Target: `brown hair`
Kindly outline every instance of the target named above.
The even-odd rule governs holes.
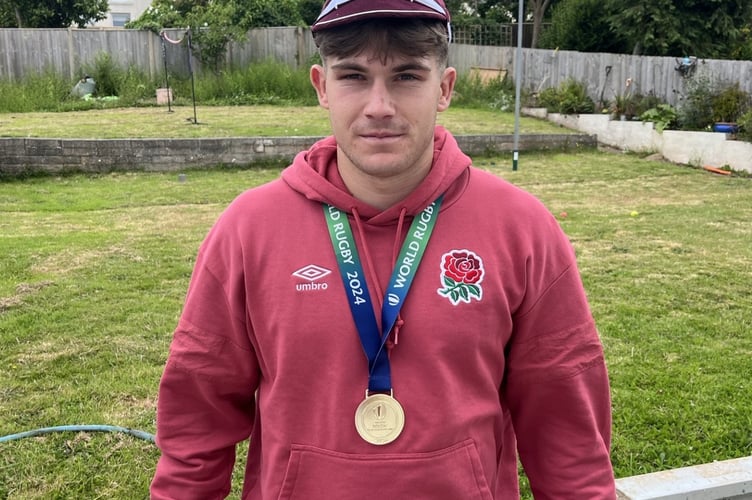
[[[361,54],[365,51],[373,50],[375,55],[384,63],[390,56],[399,55],[414,57],[435,57],[441,70],[446,67],[448,56],[448,34],[445,22],[423,19],[371,19],[335,28],[318,31],[313,36],[324,64],[328,57],[344,58]]]

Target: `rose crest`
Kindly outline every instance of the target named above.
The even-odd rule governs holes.
[[[444,287],[437,290],[440,295],[447,297],[455,306],[461,302],[471,303],[472,297],[480,301],[482,297],[482,288],[481,283],[484,277],[483,262],[473,251],[464,250],[454,250],[443,255],[441,265],[441,280]]]

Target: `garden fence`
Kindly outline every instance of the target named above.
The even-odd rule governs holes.
[[[752,93],[752,61],[697,60],[687,76],[682,73],[681,57],[656,57],[534,49],[523,49],[523,87],[534,92],[557,85],[570,78],[585,84],[591,97],[597,102],[607,102],[627,93],[652,94],[676,106],[686,91],[687,82],[702,75],[722,83],[738,83],[743,90]],[[85,67],[92,64],[100,53],[108,53],[116,63],[125,67],[134,66],[157,80],[164,72],[162,44],[159,36],[149,31],[114,29],[71,29],[0,29],[0,79],[18,80],[30,74],[51,71],[67,76],[73,81],[81,77]],[[243,67],[251,63],[274,59],[296,68],[307,66],[316,50],[308,29],[296,27],[254,29],[250,31],[246,42],[229,44],[222,65],[223,69]],[[505,70],[507,75],[514,75],[515,47],[501,46],[484,46],[455,43],[450,47],[450,63],[462,73],[474,68],[487,68]],[[179,45],[169,44],[166,51],[167,66],[172,73],[186,75],[189,69],[186,41]],[[185,30],[167,30],[168,36],[176,41],[184,37]],[[209,71],[194,57],[192,66],[197,72]]]

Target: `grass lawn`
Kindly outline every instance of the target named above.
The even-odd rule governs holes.
[[[193,106],[179,106],[170,114],[166,107],[121,108],[61,113],[0,113],[0,137],[99,138],[155,138],[233,137],[252,136],[317,136],[330,134],[330,129],[326,110],[317,106],[305,107],[259,106],[201,106],[196,109],[197,124],[194,124]],[[439,114],[439,122],[457,134],[511,134],[514,130],[514,118],[513,114],[484,109],[472,109],[456,107]],[[545,121],[522,116],[520,123],[521,133],[576,133]]]
[[[558,218],[576,248],[586,289],[604,342],[612,382],[614,415],[613,463],[619,477],[752,454],[752,388],[750,364],[752,353],[752,181],[748,178],[719,176],[699,170],[595,150],[568,154],[521,154],[519,171],[511,172],[511,157],[477,158],[475,163],[536,194]],[[111,424],[154,432],[155,398],[171,335],[179,314],[198,245],[221,210],[242,190],[277,177],[279,169],[190,170],[184,183],[175,174],[131,173],[46,177],[0,182],[0,436],[56,424]],[[145,498],[158,453],[152,444],[123,434],[61,433],[0,444],[0,499],[83,498]],[[238,479],[232,498],[240,498]]]

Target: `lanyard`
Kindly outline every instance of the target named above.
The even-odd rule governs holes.
[[[440,197],[413,219],[407,238],[403,244],[389,283],[381,312],[382,332],[379,331],[370,295],[351,228],[346,214],[337,208],[330,205],[323,205],[333,247],[355,325],[368,360],[369,370],[369,392],[387,392],[392,390],[389,360],[384,347],[406,297],[435,225],[442,199]]]

